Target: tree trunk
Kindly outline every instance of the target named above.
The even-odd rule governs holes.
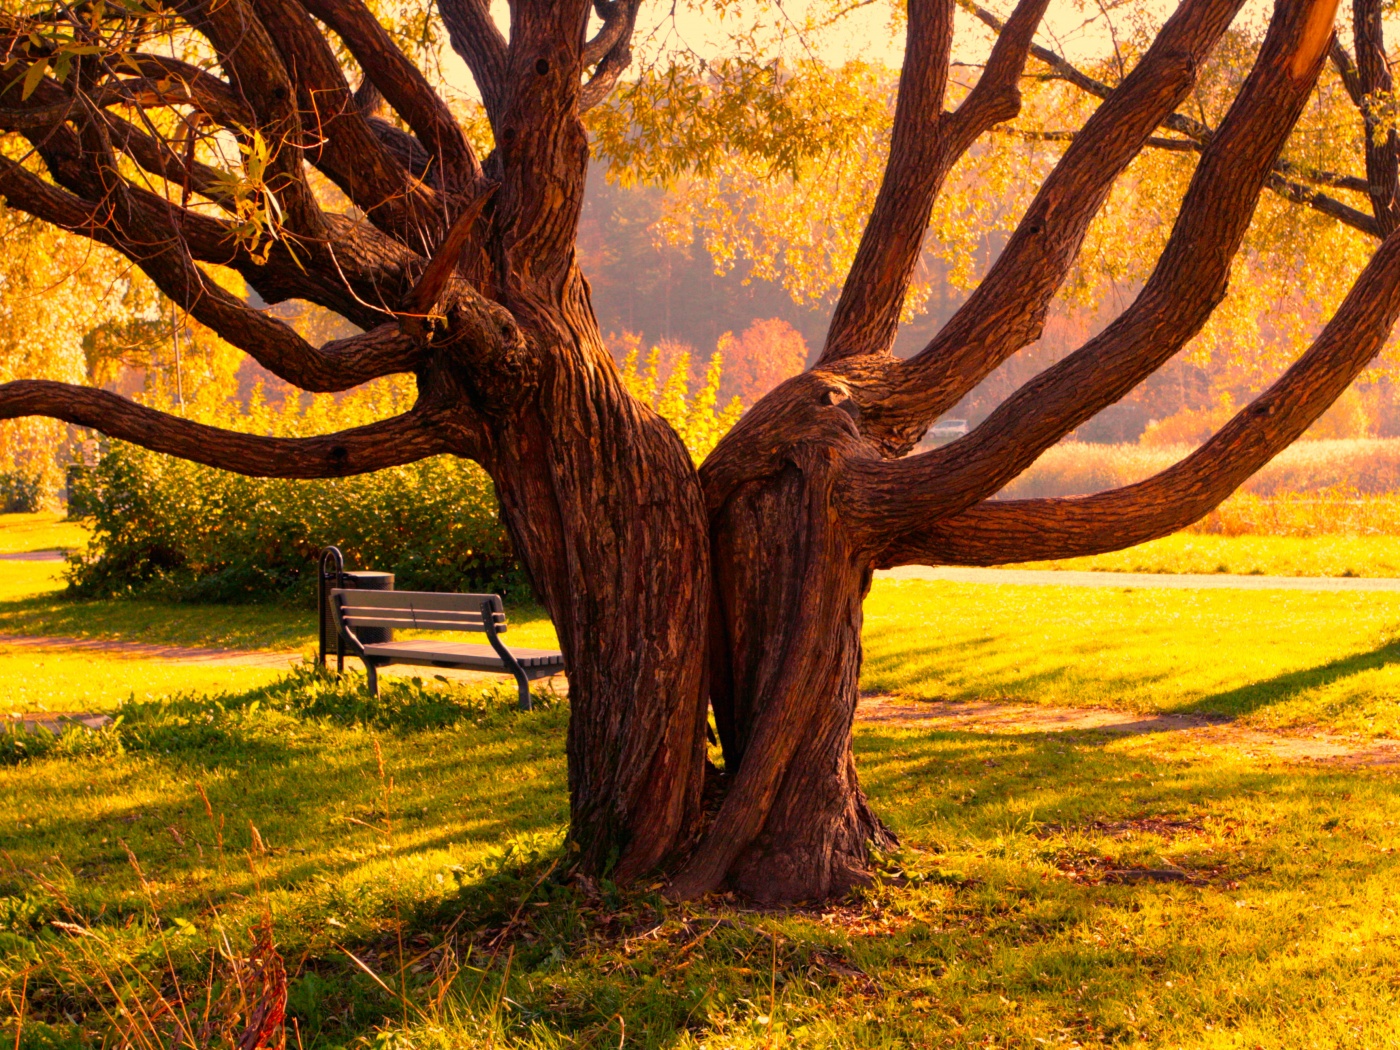
[[[704,509],[696,472],[682,443],[665,422],[626,393],[597,336],[589,311],[569,326],[529,334],[536,341],[569,331],[566,343],[535,356],[544,363],[537,389],[507,419],[486,460],[512,541],[557,629],[569,676],[571,714],[567,744],[572,834],[584,870],[625,880],[656,866],[698,818],[704,766],[703,638],[710,585]]]
[[[715,579],[710,628],[710,696],[725,757],[727,793],[712,826],[671,890],[677,896],[691,896],[727,885],[761,901],[823,899],[867,880],[869,846],[889,847],[896,841],[869,809],[858,784],[851,747],[861,659],[862,603],[871,583],[870,561],[850,544],[832,506],[833,485],[843,459],[862,444],[846,392],[829,377],[808,373],[773,392],[722,441],[702,470],[710,511],[711,560]]]
[[[730,886],[760,901],[823,899],[865,881],[871,842],[887,848],[895,840],[869,809],[858,785],[851,745],[861,660],[862,602],[870,586],[870,569],[833,539],[820,482],[792,464],[775,480],[749,483],[733,495],[715,521],[712,542],[716,594],[712,627],[711,696],[727,769],[737,788],[746,772],[766,782],[758,806],[767,810],[760,830],[732,861],[728,879]],[[727,835],[741,815],[722,811],[714,833]]]

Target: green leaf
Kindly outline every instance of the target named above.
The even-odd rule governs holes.
[[[21,99],[26,101],[37,88],[47,70],[47,60],[33,64],[23,79]]]

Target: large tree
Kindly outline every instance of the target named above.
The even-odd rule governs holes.
[[[267,477],[338,477],[445,453],[479,460],[495,481],[512,540],[558,630],[569,670],[571,835],[583,870],[625,880],[664,865],[681,898],[730,885],[761,899],[822,898],[864,878],[871,848],[892,841],[860,791],[850,745],[861,658],[861,605],[874,569],[910,563],[983,564],[1107,551],[1166,534],[1198,519],[1310,425],[1380,349],[1400,309],[1395,133],[1376,117],[1365,155],[1372,224],[1385,238],[1320,336],[1279,380],[1188,459],[1138,485],[1085,498],[990,502],[988,498],[1056,441],[1151,375],[1186,344],[1217,307],[1261,191],[1288,178],[1278,158],[1330,52],[1348,63],[1360,105],[1376,109],[1389,90],[1377,0],[1357,0],[1355,61],[1334,39],[1335,0],[1279,0],[1253,65],[1219,126],[1204,129],[1177,112],[1243,0],[1185,0],[1076,132],[983,281],[931,342],[907,361],[889,352],[934,202],[953,165],[981,136],[1018,113],[1020,81],[1048,0],[1019,0],[971,91],[945,111],[953,42],[953,0],[909,0],[906,47],[884,175],[817,363],[758,401],[696,471],[675,433],[628,394],[601,340],[574,247],[590,150],[582,114],[605,98],[629,64],[640,0],[514,0],[504,35],[483,0],[438,0],[438,15],[477,85],[496,147],[481,158],[452,111],[362,0],[184,0],[173,5],[56,2],[4,18],[0,190],[9,206],[117,250],[197,320],[300,389],[337,392],[395,372],[415,375],[420,397],[411,412],[363,428],[296,440],[212,429],[93,388],[38,380],[0,385],[0,416],[46,415],[216,467]],[[1095,215],[1134,156],[1162,140],[1164,128],[1200,156],[1165,249],[1137,298],[1102,333],[1036,378],[965,438],[929,453],[907,455],[931,421],[1034,339]],[[235,269],[266,304],[298,298],[340,313],[363,333],[316,347],[214,280],[213,265]],[[706,706],[714,708],[725,771],[706,768]],[[208,158],[236,146],[242,163],[221,168]],[[702,809],[707,775],[722,802]],[[326,181],[344,200],[327,207]]]

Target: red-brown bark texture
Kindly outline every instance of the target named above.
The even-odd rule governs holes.
[[[414,375],[420,396],[409,413],[352,431],[293,440],[230,433],[141,406],[105,391],[38,380],[0,385],[0,418],[43,414],[230,471],[292,478],[336,477],[445,454],[478,460],[496,482],[504,522],[562,641],[571,691],[568,749],[572,855],[583,874],[627,880],[662,871],[678,899],[730,888],[762,901],[817,900],[866,881],[872,853],[896,843],[861,793],[851,742],[861,662],[862,603],[874,569],[908,563],[986,564],[1111,550],[1174,531],[1201,517],[1316,420],[1378,352],[1400,311],[1396,135],[1370,107],[1390,89],[1378,0],[1356,0],[1352,48],[1334,34],[1336,0],[1279,0],[1252,69],[1218,128],[1177,112],[1243,0],[1183,0],[1120,84],[1098,83],[1034,40],[1048,0],[1021,0],[1005,19],[969,3],[998,39],[972,91],[948,108],[954,0],[909,0],[905,56],[883,181],[817,363],[755,403],[698,470],[669,426],[628,394],[600,336],[574,248],[590,149],[582,116],[626,75],[641,0],[516,0],[503,34],[482,0],[439,0],[438,15],[477,83],[497,146],[479,158],[444,102],[361,0],[181,0],[178,29],[201,37],[214,61],[198,67],[156,53],[169,24],[119,8],[79,19],[67,5],[0,20],[7,59],[0,99],[0,192],[9,206],[123,253],[183,309],[286,381],[310,391],[340,391],[396,372]],[[990,496],[1066,434],[1125,395],[1179,352],[1216,309],[1261,192],[1277,192],[1385,240],[1319,337],[1284,376],[1189,458],[1142,484],[1081,499],[988,502]],[[1028,59],[1099,99],[979,287],[921,353],[901,361],[890,350],[935,200],[956,160],[1017,110]],[[924,430],[998,366],[1033,342],[1097,212],[1135,155],[1168,141],[1200,158],[1159,265],[1135,300],[1102,333],[1027,385],[964,439],[909,456]],[[1372,133],[1364,151],[1370,215],[1338,204],[1315,187],[1344,184],[1280,160],[1287,139],[1327,60],[1335,63]],[[266,303],[303,299],[339,313],[363,333],[319,347],[214,283],[205,264],[234,268]],[[217,131],[271,152],[260,181],[235,193],[194,144]],[[324,209],[308,178],[314,169],[355,205],[349,213]],[[245,213],[250,196],[278,218],[250,236]],[[723,754],[722,770],[707,762],[706,720],[712,709]]]

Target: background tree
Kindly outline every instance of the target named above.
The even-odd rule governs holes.
[[[925,348],[905,361],[890,354],[934,204],[958,158],[1018,112],[1020,83],[1047,0],[1019,0],[973,85],[955,103],[948,93],[955,17],[951,0],[912,0],[885,168],[817,362],[758,401],[696,470],[676,433],[630,393],[601,340],[574,248],[590,150],[582,115],[605,98],[629,63],[640,0],[516,1],[503,34],[483,0],[439,0],[438,14],[477,85],[494,146],[484,160],[457,115],[360,0],[190,0],[173,6],[97,3],[52,2],[6,15],[0,192],[11,206],[120,252],[194,318],[302,390],[341,391],[389,374],[413,374],[419,395],[411,410],[364,427],[311,438],[262,437],[218,429],[80,385],[24,379],[0,386],[0,416],[54,416],[154,449],[243,473],[283,477],[337,477],[447,453],[478,460],[496,482],[504,522],[557,628],[569,668],[571,838],[581,870],[626,880],[667,862],[678,897],[731,885],[762,899],[823,898],[865,877],[869,848],[891,840],[860,794],[850,747],[860,656],[861,603],[874,568],[910,562],[981,564],[1107,551],[1167,533],[1199,517],[1313,423],[1379,350],[1400,310],[1400,243],[1379,216],[1393,198],[1394,158],[1383,135],[1367,137],[1367,185],[1382,242],[1318,338],[1285,374],[1185,461],[1139,485],[1082,499],[986,502],[1041,452],[1159,369],[1209,321],[1264,191],[1332,48],[1335,0],[1279,0],[1253,64],[1218,123],[1192,139],[1197,162],[1159,259],[1136,298],[1099,334],[1022,388],[963,440],[906,457],[929,423],[1035,338],[1096,217],[1133,160],[1175,123],[1242,0],[1184,0],[1072,135],[983,280]],[[317,346],[215,280],[216,266],[234,271],[267,304],[299,299],[338,313],[361,332]],[[735,86],[717,105],[770,115],[774,95],[745,96],[763,65],[744,59],[716,70]],[[718,812],[702,820],[707,699],[725,751]],[[753,147],[783,153],[802,138],[756,121]],[[1385,78],[1358,58],[1362,99],[1381,97]],[[694,81],[675,78],[680,103]]]

